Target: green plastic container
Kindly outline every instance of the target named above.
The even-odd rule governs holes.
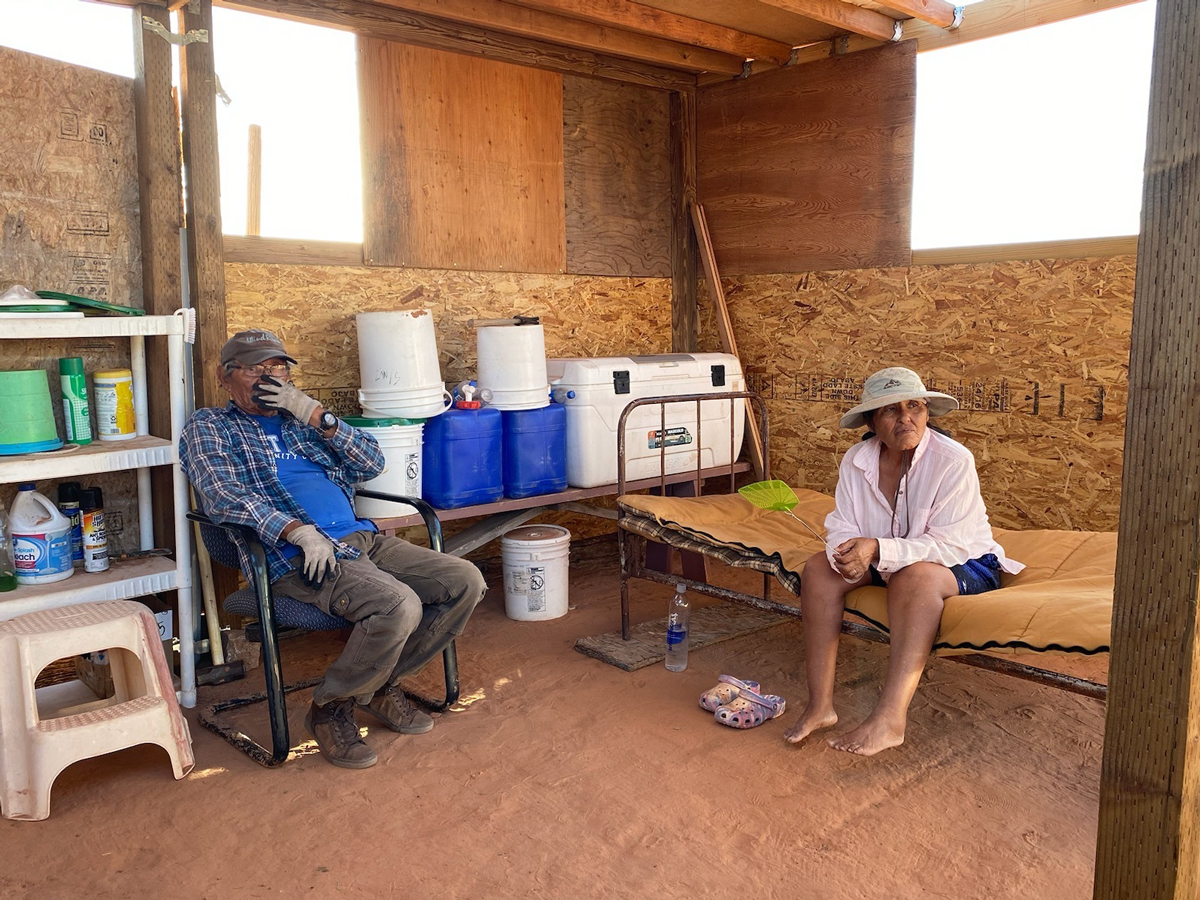
[[[30,370],[0,371],[0,397],[5,399],[0,411],[0,455],[11,455],[57,449],[62,446],[56,428],[47,372],[42,369]]]

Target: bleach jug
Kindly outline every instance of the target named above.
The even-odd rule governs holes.
[[[10,523],[16,578],[19,584],[43,584],[64,580],[73,574],[71,543],[71,521],[63,515],[49,499],[36,491],[33,483],[21,484],[11,510]]]

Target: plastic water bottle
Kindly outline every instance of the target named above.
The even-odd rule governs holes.
[[[690,606],[686,591],[686,584],[677,584],[675,594],[670,602],[667,622],[665,667],[670,671],[677,672],[684,671],[687,666],[689,640]]]
[[[0,501],[0,593],[15,590],[17,586],[10,534],[4,505]]]

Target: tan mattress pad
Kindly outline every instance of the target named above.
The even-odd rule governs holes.
[[[1027,565],[1019,575],[1002,574],[1001,589],[980,595],[948,598],[934,650],[942,655],[983,650],[1037,651],[1056,650],[1089,654],[1108,651],[1117,539],[1116,533],[1036,530],[1012,531],[994,529],[995,537],[1010,557]],[[804,562],[823,545],[787,512],[761,510],[737,494],[690,498],[637,495],[620,497],[621,526],[655,540],[703,552],[734,564],[772,572],[792,593],[797,593]],[[871,586],[853,590],[847,597],[847,609],[884,631],[888,630],[885,588]],[[833,497],[813,491],[798,489],[799,504],[792,512],[824,535],[824,517],[834,508]]]

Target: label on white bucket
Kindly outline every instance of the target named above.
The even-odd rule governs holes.
[[[409,496],[419,496],[422,488],[421,467],[421,451],[406,453],[404,459],[405,494]]]
[[[523,596],[525,600],[523,606],[528,613],[541,613],[546,611],[546,592],[545,588],[546,574],[544,566],[529,566],[512,569],[510,583],[507,587],[514,594]]]

